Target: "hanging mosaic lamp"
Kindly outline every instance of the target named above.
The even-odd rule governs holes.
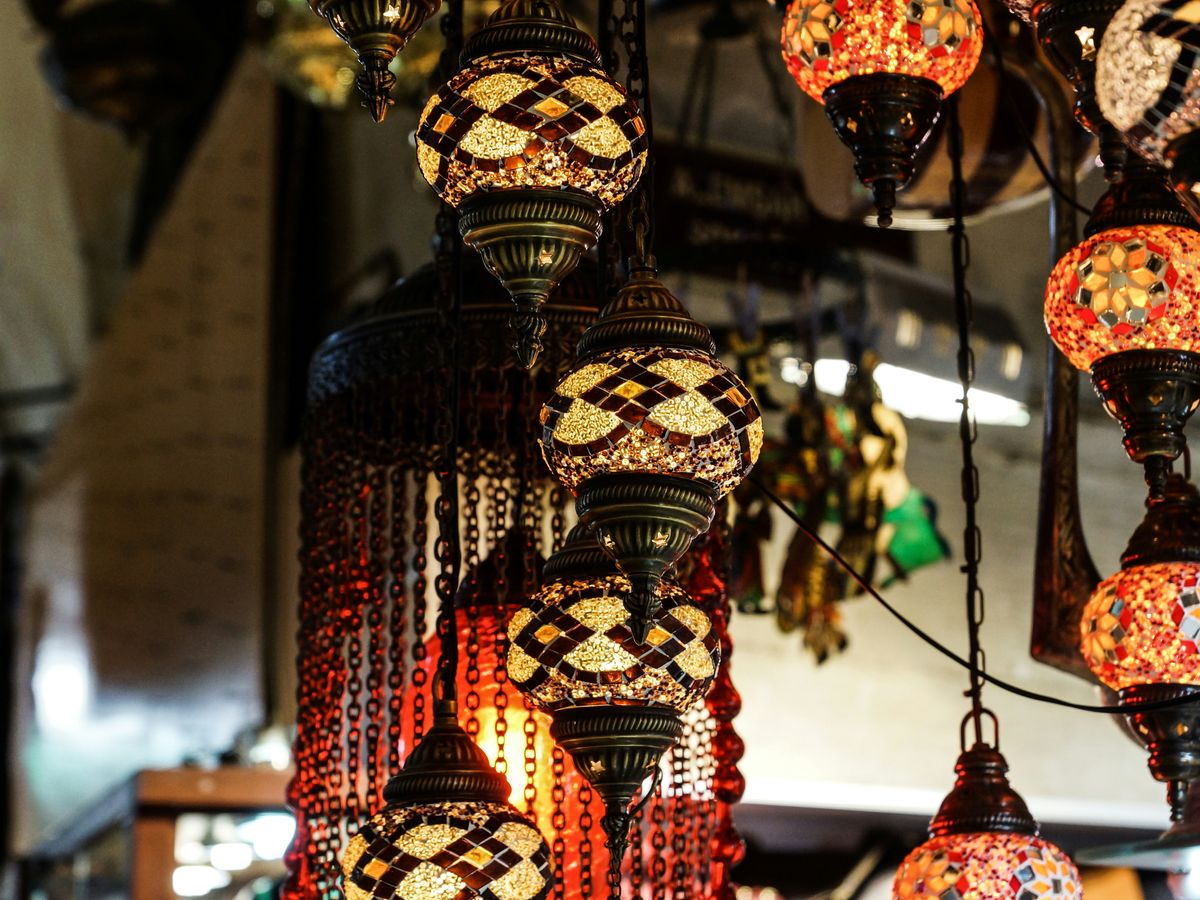
[[[708,615],[694,605],[682,589],[666,583],[657,587],[662,613],[644,640],[635,639],[624,599],[630,588],[628,579],[615,572],[611,561],[584,525],[575,526],[564,545],[545,565],[545,585],[509,622],[508,674],[529,702],[552,715],[551,734],[604,801],[605,813],[602,823],[610,844],[611,878],[619,878],[620,865],[629,840],[633,797],[657,770],[664,753],[677,742],[683,730],[682,715],[704,696],[716,675],[720,659],[719,640]]]
[[[535,826],[508,802],[509,782],[489,765],[485,755],[458,724],[456,702],[439,701],[432,727],[385,790],[386,808],[361,828],[348,845],[342,860],[347,900],[389,900],[408,897],[503,898],[510,900],[543,900],[553,885],[549,848]]]
[[[1200,780],[1200,609],[1200,492],[1180,474],[1169,476],[1164,497],[1147,501],[1147,513],[1122,556],[1122,570],[1099,584],[1085,608],[1081,623],[1081,652],[1098,680],[1119,693],[1121,707],[1127,709],[1132,730],[1149,751],[1149,765],[1154,778],[1167,784],[1173,822],[1183,818],[1189,785]],[[1196,696],[1199,702],[1161,709],[1139,711],[1139,705],[1190,697]]]
[[[1200,30],[1194,22],[1175,17],[1183,4],[1178,0],[1127,0],[1113,18],[1097,55],[1096,88],[1100,109],[1108,120],[1123,133],[1128,144],[1145,158],[1169,168],[1173,185],[1194,214],[1200,214],[1200,200],[1194,192],[1200,181],[1200,135],[1196,134],[1200,121]]]
[[[537,361],[546,322],[541,309],[551,293],[599,238],[602,213],[619,203],[638,182],[644,166],[648,143],[642,117],[623,89],[603,71],[597,45],[554,0],[507,0],[468,42],[463,54],[464,68],[430,98],[422,114],[416,137],[419,169],[442,199],[459,210],[461,234],[508,290],[518,310],[511,321],[518,359],[528,369]]]
[[[909,854],[900,866],[893,885],[893,900],[943,900],[948,897],[977,897],[992,900],[1082,900],[1081,879],[1071,859],[1052,844],[1039,837],[1039,827],[1022,798],[1012,788],[1006,776],[1008,765],[998,749],[980,744],[963,752],[956,763],[956,784],[929,825],[929,840]]]
[[[1185,450],[1184,425],[1200,401],[1200,229],[1166,181],[1162,169],[1140,161],[1130,161],[1122,181],[1110,188],[1098,203],[1085,230],[1086,238],[1059,261],[1048,280],[1044,318],[1052,340],[1077,369],[1091,372],[1094,387],[1110,413],[1124,428],[1124,444],[1130,457],[1145,466],[1151,490],[1160,494],[1170,463]]]
[[[388,67],[420,28],[439,8],[441,0],[309,0],[312,10],[326,19],[334,31],[354,51],[363,69],[357,80],[358,87],[365,99],[364,103],[376,122],[382,122],[393,102],[392,94],[397,80]]]
[[[741,483],[757,459],[762,446],[763,425],[757,404],[743,382],[718,359],[709,329],[691,317],[646,264],[637,264],[623,287],[579,341],[577,364],[559,384],[541,412],[543,456],[559,481],[574,493],[581,522],[593,529],[632,586],[628,601],[634,638],[644,642],[659,612],[662,579],[713,520],[716,501]]]
[[[783,57],[790,72],[804,92],[822,104],[840,139],[853,151],[858,179],[873,192],[881,226],[890,225],[896,192],[906,186],[914,174],[915,157],[939,117],[942,99],[960,88],[973,72],[980,58],[983,41],[980,14],[974,0],[793,0],[787,11],[782,30]]]
[[[1080,125],[1099,138],[1099,155],[1109,182],[1118,180],[1126,158],[1125,142],[1119,130],[1104,116],[1097,95],[1097,64],[1099,52],[1108,29],[1124,0],[1041,0],[1032,4],[1032,14],[1037,38],[1046,56],[1071,84],[1075,91],[1075,116]]]

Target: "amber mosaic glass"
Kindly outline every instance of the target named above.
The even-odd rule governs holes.
[[[686,593],[674,584],[660,588],[663,609],[643,645],[633,638],[623,599],[631,588],[624,576],[612,575],[546,584],[509,622],[508,674],[521,692],[540,708],[551,710],[577,704],[636,702],[668,706],[682,712],[703,697],[716,674],[720,658],[719,642],[707,614],[691,603]]]
[[[561,381],[541,412],[543,454],[549,467],[563,484],[573,490],[590,477],[611,472],[632,472],[676,475],[708,482],[724,494],[740,483],[758,459],[763,439],[763,425],[757,404],[742,381],[716,358],[700,351],[663,348],[634,348],[596,354],[587,358]]]
[[[805,93],[822,103],[825,89],[850,77],[878,73],[893,73],[925,78],[938,83],[946,96],[961,87],[975,69],[981,54],[983,38],[979,10],[972,0],[794,0],[785,15],[781,39],[785,64]]]
[[[633,100],[602,71],[586,63],[564,57],[539,55],[483,59],[462,70],[430,98],[421,116],[416,135],[419,170],[442,198],[456,207],[474,192],[512,188],[571,189],[591,196],[611,207],[623,199],[636,184],[644,167],[647,148],[644,123]]]
[[[990,832],[936,837],[913,851],[900,866],[893,887],[894,900],[1080,900],[1083,895],[1080,877],[1072,861],[1053,844],[1034,836]]]
[[[1181,563],[1161,563],[1124,569],[1102,582],[1086,604],[1081,623],[1081,648],[1084,658],[1097,677],[1114,690],[1150,683],[1200,684],[1200,595],[1196,592],[1200,565]]]
[[[1057,263],[1048,281],[1045,304],[1045,321],[1052,340],[1076,367],[1087,372],[1100,357],[1132,349],[1200,350],[1200,320],[1197,306],[1200,295],[1200,235],[1190,229],[1163,225],[1121,228],[1101,232],[1076,246]]]
[[[388,808],[372,818],[349,843],[342,859],[347,900],[520,900],[542,900],[554,884],[549,848],[539,832],[511,806],[497,803],[444,803]]]
[[[1130,144],[1151,160],[1161,163],[1166,145],[1175,138],[1195,128],[1200,121],[1200,57],[1195,45],[1178,41],[1180,23],[1173,18],[1170,4],[1155,0],[1128,0],[1113,17],[1097,55],[1096,88],[1100,107],[1106,119],[1125,134]],[[1194,24],[1186,22],[1186,26],[1195,31]]]

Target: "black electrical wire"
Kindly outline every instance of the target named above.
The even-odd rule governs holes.
[[[1000,81],[1000,91],[1021,134],[1032,159],[1049,188],[1064,201],[1086,216],[1091,216],[1092,210],[1081,204],[1061,186],[1047,165],[1017,106],[1010,88],[1010,76],[1004,58],[1004,50],[999,40],[995,37],[981,9],[980,20],[985,39],[993,52]]]
[[[747,480],[754,484],[768,500],[781,510],[812,540],[837,563],[864,592],[870,596],[911,632],[935,650],[965,669],[972,670],[972,664],[916,625],[880,594],[858,571],[812,528],[781,498],[752,473]],[[1123,715],[1134,711],[1145,712],[1174,708],[1200,702],[1200,693],[1191,696],[1122,707],[1084,704],[1040,693],[1009,683],[986,672],[980,672],[980,678],[995,687],[1026,699],[1085,712],[1113,715]]]

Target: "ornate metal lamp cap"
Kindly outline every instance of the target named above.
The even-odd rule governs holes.
[[[1173,472],[1167,479],[1163,496],[1159,498],[1150,497],[1146,502],[1147,510],[1145,517],[1133,534],[1121,558],[1123,568],[1152,564],[1185,562],[1200,563],[1200,491],[1181,474]]]
[[[570,531],[563,546],[547,560],[543,573],[545,581],[564,581],[577,578],[600,577],[616,573],[616,568],[611,558],[601,547],[594,533],[583,524],[577,524]]]
[[[506,779],[490,765],[484,751],[475,744],[458,723],[456,701],[442,700],[437,703],[433,727],[413,750],[400,773],[391,779],[384,791],[385,800],[393,806],[447,801],[504,803],[508,799],[511,789]]]
[[[1001,753],[989,745],[980,743],[962,753],[956,764],[957,782],[929,825],[930,837],[983,832],[996,832],[1036,836],[1040,829],[1024,801],[1011,786],[1006,776],[1009,767]]]
[[[578,357],[583,358],[597,352],[638,346],[673,347],[699,350],[714,355],[717,347],[708,328],[693,318],[679,299],[674,296],[657,277],[653,261],[635,264],[626,282],[611,301],[602,309],[598,321],[585,332],[577,347]]]
[[[1134,226],[1167,225],[1200,230],[1200,224],[1187,210],[1170,184],[1166,171],[1159,166],[1135,157],[1126,163],[1122,179],[1110,187],[1097,203],[1085,227],[1085,235],[1089,237],[1106,230]]]
[[[602,62],[596,42],[590,35],[578,28],[574,19],[556,0],[505,0],[482,29],[469,39],[461,55],[461,62],[464,67],[484,57],[511,54],[561,54],[600,67]]]

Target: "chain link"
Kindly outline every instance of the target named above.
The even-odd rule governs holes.
[[[962,393],[959,433],[962,449],[962,468],[961,485],[966,517],[964,532],[964,562],[962,569],[966,577],[966,603],[969,637],[970,686],[967,694],[973,703],[971,712],[976,743],[983,743],[983,723],[982,688],[986,662],[981,646],[980,631],[985,615],[985,596],[979,581],[979,568],[982,558],[982,534],[977,522],[977,506],[980,494],[980,476],[973,456],[978,432],[970,406],[970,391],[975,375],[975,361],[970,335],[973,318],[973,299],[967,284],[967,274],[970,263],[970,247],[965,225],[965,187],[962,163],[964,150],[958,96],[953,94],[947,101],[948,148],[952,167],[951,200],[953,223],[951,227],[955,306],[959,343],[957,364]]]

